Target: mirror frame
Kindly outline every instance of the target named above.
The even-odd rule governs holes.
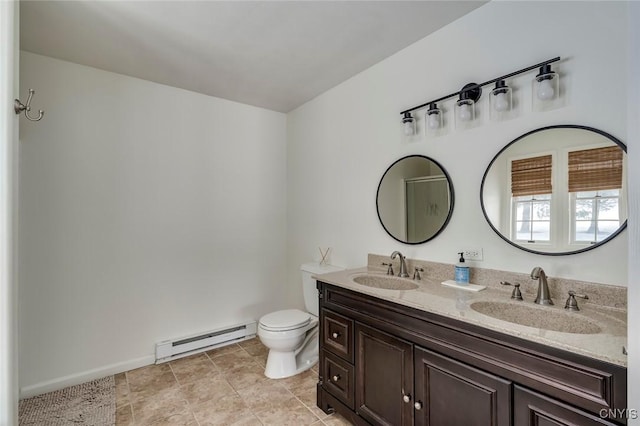
[[[520,136],[513,140],[505,146],[496,154],[487,167],[483,176],[480,191],[480,201],[483,214],[487,222],[493,231],[502,239],[511,245],[521,250],[535,254],[550,256],[561,256],[577,254],[592,250],[601,246],[609,242],[622,232],[627,226],[628,219],[625,219],[624,223],[611,235],[605,239],[588,247],[583,248],[572,251],[558,252],[545,252],[528,248],[517,244],[506,237],[494,226],[488,216],[485,206],[483,196],[485,181],[492,166],[501,154],[511,146],[522,139],[532,134],[546,130],[557,129],[577,129],[590,131],[598,134],[610,140],[616,144],[627,154],[627,148],[625,144],[615,137],[608,133],[592,127],[579,125],[566,124],[564,125],[556,125],[548,126],[532,130]]]
[[[380,224],[387,233],[390,236],[395,240],[401,243],[409,245],[416,245],[425,243],[437,237],[447,226],[452,216],[455,202],[455,195],[452,181],[450,176],[444,167],[437,161],[430,157],[419,154],[410,154],[412,155],[407,155],[393,162],[385,171],[380,179],[376,193],[376,210]],[[446,218],[439,230],[430,237],[418,242],[408,242],[399,239],[388,230],[381,218],[378,200],[381,184],[388,171],[395,165],[401,161],[408,158],[412,158],[414,157],[421,157],[437,165],[442,171],[447,180],[450,198],[449,210]]]

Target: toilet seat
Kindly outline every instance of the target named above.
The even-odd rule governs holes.
[[[305,327],[311,322],[311,316],[309,313],[296,309],[289,309],[287,310],[280,310],[263,316],[259,321],[259,327],[266,331],[282,332],[287,331],[294,330]]]

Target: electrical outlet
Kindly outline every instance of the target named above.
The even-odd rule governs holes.
[[[475,248],[471,249],[465,249],[464,252],[464,257],[466,260],[475,261],[482,261],[483,259],[483,249],[481,248]]]

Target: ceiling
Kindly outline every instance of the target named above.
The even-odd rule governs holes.
[[[32,1],[21,0],[21,46],[23,50],[230,100],[282,112],[288,112],[389,56],[483,5],[483,1]]]

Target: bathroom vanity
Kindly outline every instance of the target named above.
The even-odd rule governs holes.
[[[484,327],[481,315],[469,308],[473,301],[508,298],[508,293],[491,290],[474,294],[444,287],[435,280],[423,279],[416,290],[399,290],[370,288],[353,283],[353,270],[318,277],[320,316],[320,359],[317,404],[326,413],[337,412],[355,424],[392,425],[470,426],[576,425],[626,425],[623,412],[626,407],[626,359],[613,350],[600,356],[585,356],[606,342],[616,345],[625,340],[615,322],[611,329],[605,324],[600,332],[575,337],[576,346],[584,345],[583,350],[569,351],[563,341],[573,344],[571,334],[535,329],[515,324],[511,333],[503,321],[488,321]],[[359,274],[376,274],[363,268]],[[538,335],[528,337],[527,330]]]

